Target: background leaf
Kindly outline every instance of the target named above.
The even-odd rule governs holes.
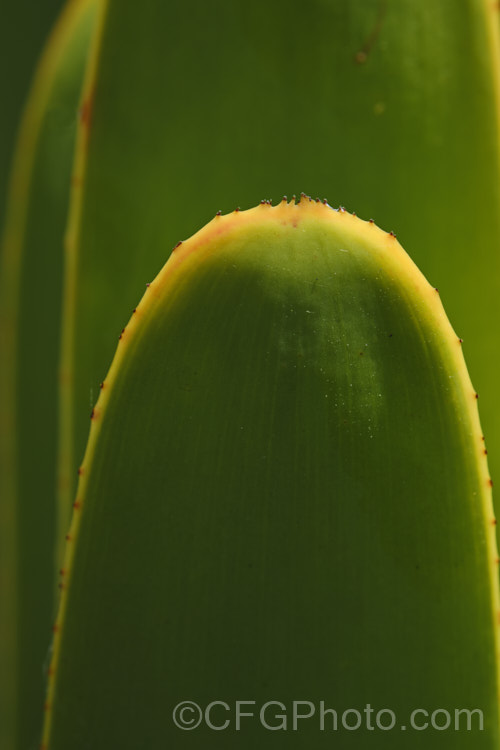
[[[78,0],[70,3],[61,17],[46,48],[35,78],[21,129],[13,169],[6,226],[2,246],[0,281],[0,522],[0,587],[2,603],[0,625],[0,748],[28,748],[37,741],[41,725],[46,667],[55,607],[56,573],[56,465],[58,414],[57,403],[61,316],[63,239],[66,222],[80,90],[96,3],[92,0]]]
[[[38,3],[31,0],[17,0],[13,2],[3,2],[0,12],[0,69],[3,73],[0,77],[0,99],[2,103],[2,116],[0,120],[0,226],[3,220],[9,168],[18,123],[27,93],[33,68],[40,52],[46,36],[62,4],[62,0],[44,0]]]

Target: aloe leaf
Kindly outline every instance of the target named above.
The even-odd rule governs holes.
[[[275,199],[302,188],[315,195],[328,195],[397,232],[428,277],[439,287],[466,347],[474,382],[480,393],[494,476],[500,461],[500,434],[498,388],[500,345],[494,324],[499,315],[500,273],[498,28],[492,6],[483,0],[387,1],[314,0],[309,4],[286,1],[227,4],[218,0],[210,3],[150,0],[107,0],[86,94],[87,110],[93,114],[82,126],[80,156],[84,187],[75,197],[69,231],[70,255],[63,358],[67,387],[63,396],[62,475],[69,490],[62,502],[63,516],[73,499],[76,470],[85,448],[89,399],[95,399],[115,341],[131,310],[139,287],[158,273],[165,251],[220,209],[226,211],[255,204],[264,194]]]
[[[458,339],[447,320],[439,298],[391,234],[339,210],[302,198],[299,204],[267,205],[219,217],[177,248],[147,290],[122,333],[111,369],[103,382],[82,467],[62,579],[62,605],[57,619],[43,746],[46,750],[185,747],[319,747],[327,738],[315,719],[277,737],[254,720],[235,730],[234,715],[222,709],[213,719],[218,724],[232,717],[229,730],[215,732],[202,724],[194,733],[176,729],[170,714],[179,701],[256,701],[281,701],[289,710],[293,700],[321,701],[338,711],[389,708],[398,715],[398,730],[329,734],[334,746],[373,748],[401,748],[401,729],[414,709],[480,709],[484,716],[484,729],[425,732],[426,748],[497,748],[499,739],[497,586],[496,553],[490,483],[475,398]],[[407,727],[404,748],[422,748],[422,734]]]
[[[29,748],[40,733],[45,678],[44,671],[56,601],[55,535],[56,513],[57,396],[61,314],[63,237],[66,223],[79,98],[90,33],[96,6],[94,0],[70,2],[57,24],[44,53],[34,81],[21,128],[11,182],[0,269],[0,555],[1,591],[0,648],[0,748]]]

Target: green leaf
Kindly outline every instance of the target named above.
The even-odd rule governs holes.
[[[62,5],[62,0],[45,0],[35,3],[30,0],[17,0],[13,2],[3,2],[0,9],[0,68],[3,72],[0,82],[0,99],[2,103],[2,116],[0,120],[0,226],[3,223],[8,172],[18,123],[35,63],[41,51],[46,36]]]
[[[306,700],[338,710],[391,709],[400,723],[394,732],[360,729],[352,739],[357,748],[401,748],[401,730],[413,710],[482,710],[484,731],[425,731],[426,748],[497,748],[499,742],[497,576],[491,492],[475,397],[462,356],[461,344],[448,322],[435,289],[429,285],[393,237],[369,223],[303,198],[299,204],[264,205],[215,219],[176,250],[146,292],[125,329],[95,409],[67,548],[62,605],[57,621],[44,743],[47,750],[239,747],[353,747],[350,732],[320,732],[318,717],[280,735],[250,719],[236,732],[233,714],[222,710],[212,719],[219,724],[232,717],[228,730],[215,733],[202,724],[195,732],[183,732],[172,723],[171,712],[180,701],[224,701],[233,709],[236,701],[281,701],[291,713],[292,700]],[[422,733],[407,727],[404,749],[422,747]]]
[[[57,450],[57,398],[61,313],[63,239],[66,221],[80,89],[96,4],[93,0],[72,1],[62,15],[48,43],[34,81],[21,128],[11,182],[0,269],[0,363],[0,593],[0,747],[4,750],[29,748],[37,740],[41,726],[46,664],[55,607],[56,460]]]
[[[193,3],[125,0],[107,0],[86,97],[92,116],[81,133],[82,192],[75,196],[69,232],[70,246],[63,360],[68,386],[63,396],[62,476],[72,489],[87,437],[89,399],[95,399],[115,341],[130,312],[139,289],[157,273],[169,248],[221,209],[226,211],[255,204],[263,195],[277,199],[301,190],[332,198],[396,231],[426,274],[440,290],[465,345],[475,385],[480,392],[493,476],[500,471],[499,373],[500,343],[496,331],[500,300],[499,83],[497,11],[483,0],[388,1],[313,0],[306,8],[303,2],[284,0],[228,4],[220,0]],[[70,507],[74,490],[69,490],[63,504]]]

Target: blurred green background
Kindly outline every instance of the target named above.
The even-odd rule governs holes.
[[[37,61],[52,25],[63,4],[63,0],[17,0],[13,2],[1,1],[0,10],[2,22],[0,26],[0,68],[2,72],[0,79],[0,99],[1,103],[0,130],[0,223],[2,225],[5,211],[6,188],[8,180],[16,134],[18,124]]]

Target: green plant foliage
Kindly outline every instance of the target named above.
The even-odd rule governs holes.
[[[94,399],[109,362],[109,353],[132,308],[139,286],[154,277],[163,262],[166,251],[220,209],[227,211],[255,204],[263,195],[276,199],[301,189],[336,200],[397,232],[420,267],[439,289],[464,343],[474,383],[480,395],[494,477],[500,460],[499,341],[494,323],[499,315],[500,271],[498,32],[494,5],[480,0],[387,1],[315,0],[309,3],[285,1],[226,4],[220,0],[192,4],[146,0],[138,7],[134,0],[107,0],[85,101],[92,116],[81,135],[82,191],[76,195],[70,224],[71,260],[63,358],[70,379],[64,397],[63,476],[74,477],[86,442],[89,397]],[[67,492],[66,507],[72,502],[74,492]]]
[[[3,239],[0,275],[0,573],[0,746],[3,750],[32,748],[40,733],[45,679],[44,664],[47,660],[55,607],[55,553],[58,359],[60,343],[63,239],[65,228],[79,99],[88,44],[96,3],[92,0],[80,0],[70,4],[57,25],[47,47],[34,82],[22,126],[12,176],[6,226]]]
[[[219,209],[228,211],[300,189],[330,197],[396,231],[423,272],[437,285],[464,345],[482,413],[493,478],[500,473],[499,370],[500,342],[496,334],[500,295],[499,127],[500,103],[498,4],[483,0],[324,0],[233,3],[171,0],[72,0],[44,57],[28,104],[15,163],[0,267],[0,368],[0,595],[6,606],[0,607],[0,748],[23,750],[35,741],[41,705],[43,662],[48,660],[49,626],[54,609],[53,570],[64,543],[88,433],[88,420],[117,339],[144,284],[155,276],[178,239],[189,236]],[[415,445],[414,461],[424,468],[438,434]],[[477,565],[468,568],[484,610],[486,578]],[[493,637],[479,607],[463,619],[474,635],[473,616],[486,628],[481,648]],[[464,544],[464,559],[479,553],[461,528],[449,544]],[[485,663],[478,662],[486,695],[496,695]],[[494,717],[481,740],[488,747],[497,725]],[[179,340],[169,351],[173,360],[186,355]],[[450,474],[457,447],[452,440],[445,476]],[[404,478],[393,468],[392,497]],[[254,403],[249,380],[245,380],[249,403]],[[90,58],[85,56],[94,27]],[[187,370],[188,393],[194,376]],[[458,465],[457,477],[470,470]]]
[[[62,4],[62,0],[44,0],[38,3],[31,0],[17,0],[13,2],[3,2],[0,11],[0,68],[3,72],[0,82],[0,99],[2,103],[2,115],[0,119],[0,225],[4,215],[8,170],[18,122],[28,89],[33,67],[41,50],[47,34]]]
[[[468,377],[459,342],[444,313],[438,294],[426,281],[393,237],[372,224],[304,198],[299,202],[219,216],[177,249],[143,296],[123,334],[93,414],[90,439],[83,462],[64,569],[62,606],[57,621],[44,745],[48,750],[235,747],[319,747],[326,738],[312,722],[304,731],[279,734],[251,724],[245,732],[183,732],[174,726],[169,713],[178,701],[247,700],[325,700],[340,711],[369,703],[391,708],[402,718],[425,701],[425,708],[482,707],[485,731],[427,733],[426,748],[498,748],[497,593],[493,509],[474,391]],[[336,747],[401,748],[401,732],[359,732],[328,737]],[[404,748],[422,748],[422,733],[406,732]]]

